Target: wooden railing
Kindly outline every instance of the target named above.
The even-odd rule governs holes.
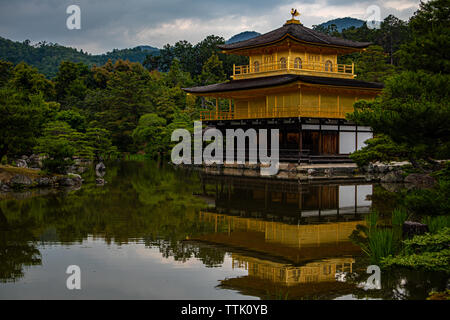
[[[300,106],[296,107],[279,107],[269,110],[262,110],[256,111],[252,110],[237,112],[228,112],[202,111],[200,113],[200,120],[234,120],[249,119],[272,118],[304,117],[321,118],[337,118],[344,119],[349,110],[343,110],[337,107],[333,110],[329,108],[307,107]]]
[[[219,112],[204,110],[206,111],[200,111],[200,120],[233,120],[234,118],[234,113],[232,112]]]
[[[343,75],[347,77],[354,77],[354,64],[349,65],[343,64],[332,64],[320,62],[299,62],[291,59],[284,62],[264,63],[266,64],[261,63],[257,65],[253,64],[254,65],[233,66],[233,78],[244,78],[248,75],[262,75],[265,73],[279,73],[284,71],[302,74],[311,74],[311,72],[322,73],[330,75]]]

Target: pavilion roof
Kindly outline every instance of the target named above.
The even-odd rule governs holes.
[[[331,36],[311,29],[306,27],[301,24],[287,23],[278,29],[277,29],[251,39],[233,43],[231,44],[219,45],[218,47],[223,50],[235,50],[244,49],[263,46],[279,42],[288,37],[299,42],[304,42],[323,46],[342,47],[361,49],[368,47],[371,43],[369,42],[358,42],[346,39]]]
[[[309,84],[344,87],[348,87],[368,89],[382,89],[383,85],[380,83],[360,81],[360,80],[340,78],[311,76],[301,75],[287,74],[285,75],[280,75],[246,79],[236,80],[210,85],[187,88],[183,88],[183,91],[194,94],[204,94],[225,92],[234,91],[264,88],[285,85],[298,81]]]

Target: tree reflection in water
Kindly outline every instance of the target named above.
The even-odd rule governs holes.
[[[103,187],[96,187],[94,172],[88,174],[81,189],[18,200],[10,199],[0,200],[0,282],[14,282],[23,277],[27,267],[42,264],[39,248],[49,244],[62,245],[81,243],[89,237],[100,239],[107,244],[125,245],[131,243],[143,243],[148,247],[158,247],[163,258],[170,258],[183,263],[195,258],[208,267],[222,267],[227,256],[232,258],[234,268],[247,270],[248,276],[223,280],[222,287],[235,289],[262,298],[330,298],[349,293],[361,298],[368,294],[356,288],[356,283],[342,283],[334,281],[334,273],[344,271],[362,274],[367,265],[360,256],[360,251],[348,241],[347,235],[376,202],[379,188],[374,188],[369,184],[339,184],[335,183],[315,184],[248,178],[210,177],[195,171],[176,169],[146,162],[122,162],[108,165],[105,179],[109,182]],[[384,278],[383,290],[373,295],[385,298],[424,298],[427,292],[440,281],[429,274],[407,275],[399,271]],[[404,283],[405,289],[398,287]]]

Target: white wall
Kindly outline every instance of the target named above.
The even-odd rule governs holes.
[[[349,154],[361,149],[366,146],[365,141],[374,137],[372,132],[339,132],[339,154]],[[357,141],[355,136],[355,135],[357,135]]]
[[[369,139],[373,138],[373,133],[371,132],[358,132],[357,135],[357,141],[358,145],[357,146],[357,150],[359,150],[366,146],[365,141]]]
[[[354,152],[356,147],[355,145],[356,141],[355,136],[356,132],[340,132],[339,135],[339,153],[342,154],[348,154]]]

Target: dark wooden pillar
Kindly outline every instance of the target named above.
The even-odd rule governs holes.
[[[299,128],[298,133],[299,131],[299,150],[298,148],[299,152],[298,162],[300,165],[302,154],[302,131],[300,125]]]

